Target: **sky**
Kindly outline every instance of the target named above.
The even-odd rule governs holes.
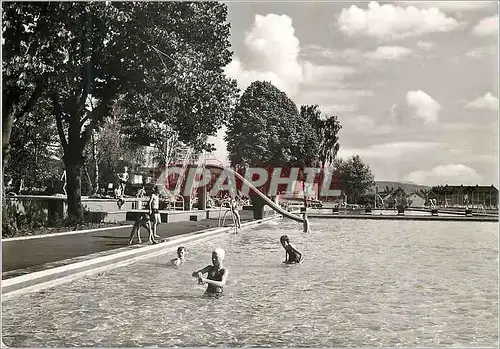
[[[226,75],[237,80],[239,88],[243,91],[253,80],[267,80],[286,93],[298,105],[317,104],[325,115],[337,115],[342,125],[339,135],[340,150],[338,156],[345,159],[356,154],[371,168],[376,180],[400,181],[426,185],[498,185],[498,2],[461,1],[455,2],[394,1],[390,2],[228,2],[228,20],[231,24],[232,61],[225,69]],[[221,130],[215,140],[217,149],[215,156],[220,159],[227,157],[226,146],[222,139],[225,131]]]

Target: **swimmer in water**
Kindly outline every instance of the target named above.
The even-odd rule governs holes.
[[[184,262],[185,260],[185,255],[186,251],[185,247],[182,246],[177,249],[177,258],[172,259],[171,262],[174,266],[178,266]]]
[[[306,212],[304,212],[303,215],[303,232],[305,233],[309,233],[311,232],[309,220],[308,220]]]
[[[221,248],[216,248],[212,253],[212,261],[213,265],[209,265],[202,269],[197,271],[193,272],[192,276],[198,278],[199,284],[208,284],[205,294],[222,294],[223,290],[227,280],[228,275],[228,271],[223,265],[223,260],[225,256],[225,251]],[[203,274],[208,273],[207,278],[203,278]]]
[[[303,261],[303,257],[302,253],[295,248],[291,243],[290,245],[289,239],[287,235],[284,235],[280,237],[280,241],[282,245],[286,252],[285,256],[285,260],[283,263],[287,264],[291,264],[300,263]]]

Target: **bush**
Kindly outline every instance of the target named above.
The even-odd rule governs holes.
[[[49,222],[47,215],[43,206],[40,202],[27,200],[21,204],[15,201],[4,201],[2,207],[2,237],[11,237],[17,235],[23,231],[31,231],[45,226],[49,223],[54,224],[61,224],[60,219],[53,219]]]

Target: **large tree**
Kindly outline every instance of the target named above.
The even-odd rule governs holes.
[[[237,94],[236,82],[226,77],[221,69],[230,62],[232,54],[229,41],[230,27],[226,20],[228,10],[224,4],[212,2],[186,3],[155,3],[146,11],[136,11],[134,15],[137,21],[148,21],[153,23],[148,34],[148,42],[138,42],[144,46],[144,54],[140,55],[140,61],[145,67],[143,73],[145,79],[135,82],[119,102],[128,112],[127,118],[122,119],[125,130],[131,140],[139,144],[155,146],[161,164],[172,159],[175,147],[181,143],[199,150],[213,150],[212,144],[207,144],[208,136],[215,135],[218,129],[229,119]]]
[[[158,104],[160,112],[170,108],[172,91],[181,98],[182,117],[176,119],[181,137],[198,144],[204,134],[214,134],[226,115],[231,103],[231,93],[235,83],[223,78],[222,68],[229,62],[231,53],[228,49],[229,30],[227,26],[225,5],[214,3],[152,2],[52,2],[48,3],[3,3],[4,64],[3,70],[6,77],[3,95],[6,133],[16,116],[29,111],[42,96],[50,101],[64,155],[63,159],[67,173],[68,214],[72,220],[80,220],[82,216],[81,195],[81,174],[84,161],[83,152],[94,131],[103,124],[118,96],[127,95],[135,106],[140,106],[133,98],[140,94],[140,100]],[[141,90],[150,88],[144,95]]]
[[[347,196],[350,203],[357,203],[362,196],[374,186],[374,177],[369,166],[362,161],[358,154],[345,160],[338,158],[334,160],[333,165],[335,173],[341,183],[344,192]]]
[[[300,113],[302,117],[307,123],[311,125],[315,133],[316,139],[318,143],[318,154],[317,156],[322,168],[328,163],[332,163],[339,149],[339,142],[338,134],[341,128],[341,124],[336,115],[329,115],[323,116],[321,111],[318,105],[303,105],[300,109]]]
[[[301,117],[295,104],[287,95],[269,82],[255,81],[243,93],[233,115],[228,124],[226,139],[231,166],[242,167],[261,165],[274,166],[309,166],[315,161],[318,152],[316,135],[311,125]]]

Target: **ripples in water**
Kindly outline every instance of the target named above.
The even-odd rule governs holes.
[[[265,225],[188,246],[189,260],[178,268],[167,267],[171,254],[160,256],[107,272],[100,276],[95,275],[50,289],[3,301],[3,342],[10,346],[116,346],[120,347],[141,346],[164,347],[176,346],[295,347],[347,347],[374,346],[378,347],[493,346],[498,345],[498,263],[491,262],[498,257],[498,225],[477,223],[339,220],[312,220],[313,234],[302,234],[300,224],[284,221],[277,225]],[[229,279],[221,299],[211,299],[203,296],[205,287],[197,284],[190,274],[210,263],[210,253],[218,245],[225,249]],[[278,239],[284,232],[307,257],[303,265],[283,265],[284,253]]]

